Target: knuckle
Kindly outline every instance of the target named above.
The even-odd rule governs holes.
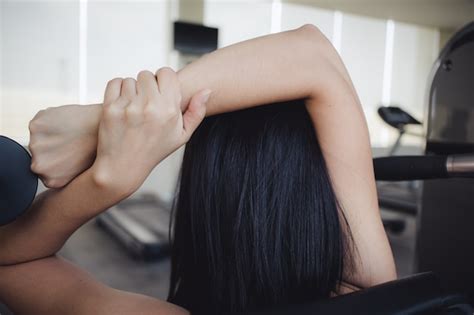
[[[45,111],[46,110],[42,110],[38,112],[29,123],[28,126],[30,133],[32,133],[37,132],[40,128],[42,124],[42,116],[44,115]]]
[[[33,172],[35,173],[39,173],[39,169],[38,164],[35,160],[32,160],[31,165],[30,167]]]
[[[34,118],[34,119],[30,121],[28,126],[30,133],[33,133],[37,131],[38,127],[38,122],[37,118]]]
[[[123,78],[117,77],[115,78],[114,78],[108,82],[110,84],[118,82],[122,82],[123,80]]]
[[[147,119],[151,119],[155,120],[159,118],[159,112],[156,106],[152,105],[147,105],[144,110],[144,117]]]
[[[35,140],[33,139],[31,139],[28,145],[28,147],[29,151],[33,153],[36,152],[37,148],[37,144]]]
[[[127,118],[135,118],[133,119],[139,118],[142,116],[141,109],[136,106],[132,104],[132,105],[127,106],[125,110],[125,115],[126,113]]]
[[[113,120],[122,118],[124,114],[123,110],[122,110],[116,106],[113,106],[109,105],[103,109],[104,115],[104,119],[109,120]]]
[[[112,86],[116,84],[121,84],[123,80],[122,78],[117,77],[113,79],[108,81],[106,88],[107,89],[108,89]]]
[[[53,179],[45,178],[43,181],[44,185],[49,188],[57,188],[57,181]]]
[[[130,83],[136,83],[136,80],[135,79],[131,77],[128,77],[122,80],[125,82]]]
[[[177,116],[178,112],[176,107],[174,106],[169,106],[164,109],[164,113],[166,118],[172,118]]]
[[[150,76],[154,76],[152,72],[148,70],[142,70],[138,73],[137,78],[138,78]]]
[[[45,172],[44,167],[43,163],[42,163],[35,159],[33,159],[31,163],[31,167],[30,167],[33,172],[37,174],[41,174]]]
[[[159,77],[165,76],[169,76],[175,74],[174,70],[169,67],[163,67],[158,70],[156,75]]]

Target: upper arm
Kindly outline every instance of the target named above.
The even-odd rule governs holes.
[[[346,218],[353,237],[353,269],[345,271],[344,280],[357,286],[364,288],[396,278],[394,262],[390,246],[381,220],[377,197],[368,129],[362,107],[348,74],[336,51],[331,47],[327,47],[324,56],[332,66],[326,74],[326,81],[323,89],[315,89],[312,97],[308,98],[307,107],[314,123],[318,139],[339,204]]]
[[[16,315],[27,314],[46,314],[50,315],[61,314],[81,315],[90,314],[125,314],[182,315],[189,314],[186,310],[172,304],[145,296],[116,290],[106,286],[92,278],[89,274],[66,261],[57,257],[50,257],[17,265],[0,267],[0,300],[8,306]]]

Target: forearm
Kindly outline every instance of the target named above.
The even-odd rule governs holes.
[[[55,190],[51,189],[39,195],[27,213],[12,223],[0,228],[0,265],[9,265],[50,256],[58,251],[73,232],[90,219],[116,202],[118,194],[110,192],[95,181],[92,171],[89,169],[74,180],[64,188]]]
[[[212,89],[212,94],[206,106],[207,110],[206,115],[211,115],[265,104],[273,102],[322,96],[326,94],[333,84],[334,78],[341,79],[351,93],[353,97],[357,98],[348,75],[337,53],[324,36],[314,26],[305,26],[298,29],[261,37],[238,43],[218,50],[204,56],[180,70],[178,74],[182,96],[181,105],[183,109],[187,106],[191,97],[197,92],[204,89]],[[99,107],[95,104],[94,117],[100,115]]]
[[[325,93],[325,89],[330,86],[333,76],[342,74],[350,81],[342,64],[337,59],[337,54],[325,37],[314,27],[308,25],[298,29],[257,38],[226,47],[211,53],[188,65],[179,71],[179,78],[183,95],[182,107],[186,106],[192,94],[201,89],[210,88],[213,92],[207,106],[207,115],[211,115],[279,101],[316,97]]]

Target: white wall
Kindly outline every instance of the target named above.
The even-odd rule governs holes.
[[[334,26],[334,11],[326,10],[307,6],[284,3],[282,4],[281,25],[281,29],[282,31],[294,29],[306,24],[312,24],[318,27],[325,36],[330,40],[333,38]]]
[[[28,122],[39,109],[50,106],[77,102],[78,66],[78,3],[53,1],[31,2],[23,2],[3,1],[0,21],[2,35],[1,52],[1,83],[2,87],[1,104],[2,109],[0,133],[4,134],[23,142],[27,142],[28,134]]]
[[[3,115],[2,111],[3,107],[2,105],[3,93],[3,82],[2,78],[3,68],[3,61],[2,63],[3,57],[3,51],[2,47],[4,47],[3,38],[3,22],[2,24],[3,18],[3,3],[0,3],[0,133],[3,129],[3,118],[2,120]]]
[[[87,59],[87,102],[102,101],[104,89],[107,81],[115,77],[135,77],[140,70],[147,69],[153,71],[168,64],[168,56],[170,49],[171,23],[169,19],[169,9],[167,1],[142,2],[90,1],[88,5]]]
[[[205,24],[219,27],[220,47],[235,43],[242,40],[267,34],[272,31],[272,24],[282,31],[296,28],[307,23],[314,24],[331,40],[338,50],[349,72],[359,96],[368,122],[372,146],[385,147],[391,145],[397,134],[378,117],[377,109],[390,94],[388,102],[398,104],[404,109],[421,119],[421,112],[426,105],[423,98],[429,70],[436,57],[439,48],[438,40],[439,32],[435,29],[399,23],[392,23],[393,41],[390,41],[390,32],[387,20],[378,19],[344,13],[297,4],[277,2],[278,6],[272,6],[271,2],[258,2],[219,0],[205,1],[204,20]],[[416,143],[413,139],[405,138],[411,143]]]
[[[425,94],[427,90],[427,85],[431,82],[427,82],[428,77],[434,62],[438,56],[439,44],[439,34],[436,30],[402,23],[395,23],[393,58],[393,70],[391,94],[392,103],[396,103],[405,108],[409,108],[416,118],[423,119],[425,104]]]
[[[376,123],[378,118],[376,111],[382,100],[385,47],[385,41],[386,21],[352,15],[344,14],[343,18],[341,36],[341,48],[340,53],[357,91],[365,113],[368,122],[372,145],[377,146],[384,145],[383,140],[380,136],[380,125]]]
[[[259,1],[239,1],[217,0],[213,0],[204,2],[204,24],[219,28],[219,47],[223,47],[238,42],[270,33],[271,25],[271,3]]]
[[[0,22],[1,39],[0,116],[0,133],[16,139],[24,144],[28,143],[28,123],[37,111],[45,107],[79,103],[79,78],[81,73],[85,76],[84,103],[101,103],[106,82],[116,76],[134,76],[142,69],[155,70],[168,64],[168,56],[170,49],[171,24],[168,0],[159,0],[142,2],[88,1],[86,8],[86,18],[81,23],[86,23],[87,29],[80,47],[80,8],[79,1],[43,1],[33,2],[1,1]],[[164,199],[169,199],[174,191],[181,153],[178,152],[159,165],[142,187],[141,191],[158,192]],[[84,68],[80,69],[80,58],[82,58]]]
[[[422,27],[403,23],[395,23],[394,33],[393,62],[391,92],[391,103],[395,104],[408,111],[419,121],[423,121],[427,107],[427,103],[426,94],[431,83],[428,80],[430,72],[440,50],[439,43],[439,33],[436,29]],[[424,138],[409,136],[403,138],[403,144],[424,145]],[[423,128],[416,128],[415,132],[421,134],[424,132]],[[397,136],[392,131],[391,140]]]

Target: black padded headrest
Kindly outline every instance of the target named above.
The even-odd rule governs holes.
[[[31,204],[36,194],[38,183],[37,177],[30,169],[31,158],[26,149],[16,142],[4,136],[0,136],[0,226],[10,223],[23,213]]]

